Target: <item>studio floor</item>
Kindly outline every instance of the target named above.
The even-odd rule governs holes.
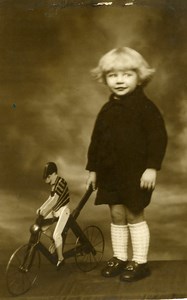
[[[75,263],[71,262],[67,262],[60,271],[56,271],[55,267],[47,263],[41,265],[40,271],[37,280],[31,289],[26,294],[16,297],[12,297],[9,293],[6,287],[5,272],[5,265],[1,266],[2,272],[0,278],[0,299],[3,300],[7,299],[42,300],[52,299],[61,300],[114,300],[137,299],[176,299],[187,298],[187,261],[150,261],[151,276],[139,281],[132,283],[128,283],[120,282],[118,277],[106,279],[100,276],[100,271],[103,266],[104,262],[100,263],[98,267],[92,271],[85,273],[78,269]]]

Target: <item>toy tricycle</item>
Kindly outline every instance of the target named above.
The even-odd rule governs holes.
[[[55,217],[45,220],[43,216],[39,215],[36,219],[35,223],[30,227],[30,238],[27,244],[21,246],[11,256],[6,269],[6,279],[8,291],[13,295],[16,296],[26,293],[33,285],[37,278],[40,266],[41,259],[39,254],[43,254],[52,264],[56,265],[58,258],[56,252],[52,253],[42,242],[42,236],[46,233],[42,231],[42,227],[54,224],[59,219]],[[76,220],[80,213],[80,212],[88,200],[93,190],[90,186],[77,206],[70,215],[66,224],[61,234],[63,241],[63,255],[65,260],[73,256],[77,265],[82,271],[87,272],[92,270],[97,267],[103,256],[104,248],[104,238],[101,230],[97,226],[91,225],[82,230]],[[64,252],[64,247],[68,233],[70,228],[76,238],[76,242],[74,247]]]

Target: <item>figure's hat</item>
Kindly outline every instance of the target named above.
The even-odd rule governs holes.
[[[52,173],[57,173],[57,167],[55,163],[53,162],[49,162],[45,165],[43,175],[43,179],[45,179],[49,176],[48,175],[54,174]]]

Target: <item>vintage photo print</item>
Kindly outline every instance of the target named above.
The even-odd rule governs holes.
[[[0,222],[0,300],[16,296],[20,299],[88,299],[92,300],[147,299],[176,299],[187,298],[187,279],[186,275],[187,261],[186,221],[187,207],[187,74],[186,70],[187,52],[187,2],[183,0],[117,0],[113,1],[69,0],[1,0],[0,5],[0,192],[1,197]]]

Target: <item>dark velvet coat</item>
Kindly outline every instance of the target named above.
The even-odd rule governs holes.
[[[115,99],[115,95],[111,95],[109,100],[102,108],[98,115],[92,135],[88,153],[88,160],[86,170],[97,172],[97,183],[98,189],[95,204],[123,204],[133,211],[139,211],[148,205],[150,201],[152,192],[140,188],[140,179],[144,171],[148,168],[153,168],[160,171],[165,152],[167,143],[167,135],[163,119],[157,107],[145,95],[141,87],[139,87],[130,94]]]

